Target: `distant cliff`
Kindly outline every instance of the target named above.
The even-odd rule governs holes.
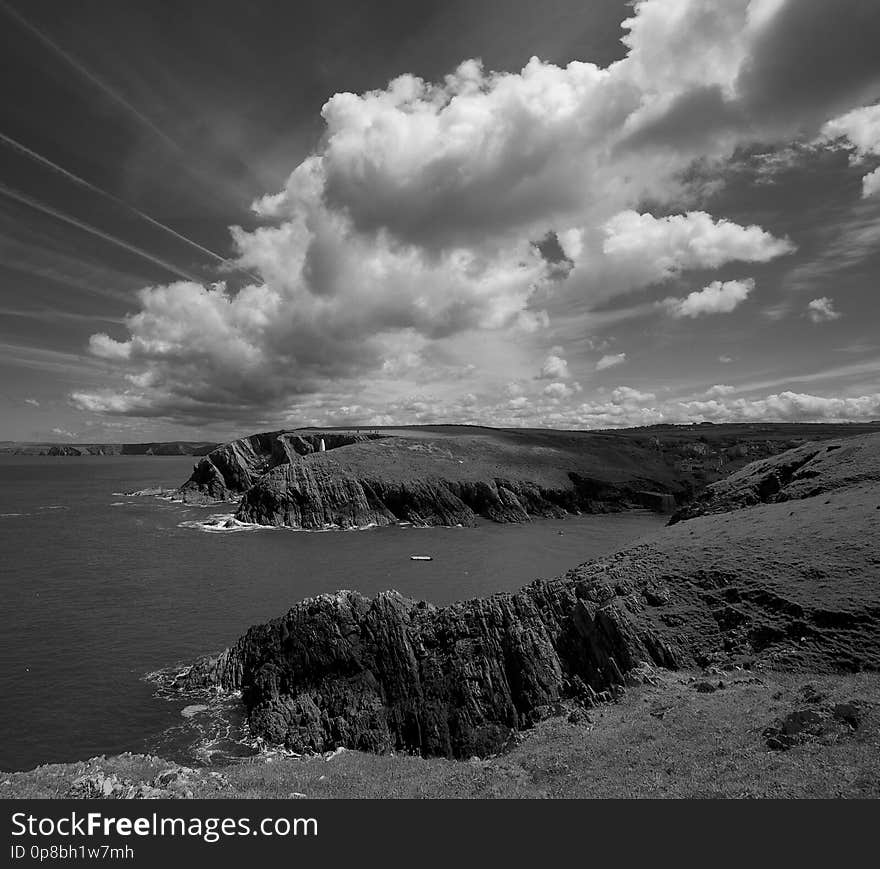
[[[165,456],[204,455],[217,447],[216,442],[193,442],[174,441],[168,442],[134,443],[129,444],[111,443],[69,444],[7,442],[0,443],[0,454],[52,456],[68,457],[91,456],[133,456],[146,455]]]
[[[264,475],[279,465],[287,465],[300,457],[321,451],[322,443],[325,450],[375,439],[379,435],[365,434],[314,434],[299,432],[274,431],[252,435],[217,447],[208,453],[196,466],[190,478],[180,488],[180,493],[187,503],[205,503],[211,501],[237,500]]]
[[[709,486],[697,498],[685,505],[672,516],[671,523],[708,514],[724,513],[763,503],[775,503],[808,498],[864,482],[880,483],[880,440],[877,435],[861,435],[831,442],[812,442],[748,466]]]
[[[357,527],[405,522],[420,525],[473,525],[480,517],[498,522],[522,522],[534,517],[560,517],[567,514],[615,511],[642,506],[669,512],[692,490],[693,474],[681,474],[669,456],[647,443],[633,443],[606,434],[506,431],[464,428],[455,434],[397,430],[394,434],[290,431],[257,434],[223,445],[203,458],[179,491],[186,502],[237,501],[236,519],[246,522],[302,528]]]
[[[256,434],[222,445],[205,456],[179,491],[186,503],[236,502],[236,518],[242,522],[311,529],[412,523],[418,525],[473,525],[481,518],[499,522],[523,522],[532,518],[615,511],[641,507],[670,514],[710,483],[760,457],[769,457],[801,442],[797,427],[675,427],[617,432],[569,432],[440,426],[390,429],[381,432],[288,430]]]

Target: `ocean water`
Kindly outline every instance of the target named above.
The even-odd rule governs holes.
[[[153,497],[131,497],[119,493],[159,486],[173,487],[188,477],[193,457],[0,457],[0,594],[3,603],[0,651],[0,769],[13,770],[125,751],[156,751],[191,761],[210,757],[204,746],[236,741],[240,733],[235,708],[192,709],[197,701],[163,698],[147,674],[226,647],[253,624],[275,617],[304,597],[348,587],[369,594],[390,588],[440,604],[515,588],[535,578],[554,576],[582,561],[611,552],[658,528],[663,519],[647,512],[537,521],[524,525],[483,524],[475,528],[392,528],[314,533],[275,529],[212,531],[233,506],[191,507]],[[430,554],[433,561],[412,562],[411,554]]]

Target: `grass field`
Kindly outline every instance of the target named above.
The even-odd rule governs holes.
[[[565,715],[548,719],[525,733],[511,750],[496,757],[463,761],[343,752],[328,760],[318,757],[299,759],[270,754],[236,764],[212,768],[223,780],[196,770],[189,782],[196,798],[589,798],[612,797],[791,798],[880,797],[880,675],[817,676],[736,670],[686,673],[653,672],[653,682],[628,689],[620,701],[590,709],[587,720],[572,724]],[[48,798],[63,795],[75,778],[91,768],[136,781],[149,780],[172,764],[154,757],[126,755],[74,764],[48,765],[26,773],[5,774],[0,781],[0,797]],[[867,711],[856,730],[845,728],[782,751],[768,748],[763,731],[777,719],[803,706],[804,685],[824,696],[827,704],[857,699]]]

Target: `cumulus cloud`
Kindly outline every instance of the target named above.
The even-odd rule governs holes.
[[[40,403],[37,399],[31,398],[25,398],[24,400],[26,404],[30,405],[34,407],[39,407]]]
[[[621,364],[626,361],[626,352],[622,352],[617,354],[607,354],[602,356],[596,363],[596,370],[604,370]]]
[[[815,323],[820,323],[832,321],[840,318],[841,314],[833,308],[833,300],[827,297],[820,297],[809,302],[807,308],[807,314],[811,321]]]
[[[562,349],[556,346],[544,361],[539,375],[540,379],[565,379],[569,377],[568,363],[561,355]]]
[[[141,290],[138,311],[125,319],[125,333],[93,335],[89,347],[94,356],[113,362],[122,380],[102,390],[77,390],[71,398],[81,408],[97,412],[164,417],[183,422],[246,421],[359,406],[365,385],[385,384],[385,411],[412,412],[398,402],[403,379],[412,385],[425,380],[432,354],[467,342],[505,348],[510,377],[530,377],[556,336],[544,334],[574,308],[649,287],[695,269],[716,269],[729,262],[764,263],[793,251],[793,242],[757,225],[745,226],[691,207],[704,189],[688,173],[695,161],[718,166],[743,145],[784,143],[799,135],[818,135],[823,124],[862,105],[880,78],[874,56],[880,15],[859,0],[725,0],[639,0],[624,25],[627,56],[605,68],[580,60],[561,66],[532,58],[520,72],[495,72],[467,59],[437,83],[404,73],[379,90],[331,95],[321,110],[326,130],[319,147],[294,168],[283,188],[258,200],[253,207],[262,224],[253,230],[231,228],[238,263],[261,280],[240,289],[182,281]],[[687,317],[735,307],[752,289],[746,281],[727,281],[677,301],[672,314]],[[816,65],[836,45],[825,37],[843,30],[855,39],[853,48]],[[568,378],[566,359],[559,357],[541,376],[556,384]],[[599,360],[599,369],[624,361],[619,353]],[[859,137],[854,121],[840,135]]]
[[[543,395],[553,399],[568,399],[576,393],[581,391],[581,385],[576,382],[570,385],[562,382],[554,382],[547,385],[542,391]]]
[[[860,160],[869,155],[880,155],[880,104],[860,107],[830,120],[822,127],[821,138],[830,141],[845,139],[845,146],[853,150],[855,159]]]
[[[850,420],[872,420],[880,418],[880,393],[847,398],[827,397],[786,391],[763,398],[682,402],[670,409],[683,416],[697,421],[730,422],[763,420],[785,422],[802,422],[819,421],[840,422]]]
[[[862,177],[862,193],[864,199],[880,193],[880,166]]]
[[[605,400],[585,402],[562,411],[552,406],[543,409],[533,406],[528,409],[528,420],[559,427],[617,428],[665,423],[712,422],[716,423],[765,421],[786,422],[820,422],[867,421],[880,419],[880,393],[849,397],[828,397],[787,391],[756,398],[734,398],[730,394],[658,401],[656,394],[620,385]]]
[[[699,211],[657,218],[650,214],[640,214],[634,211],[624,211],[609,220],[604,227],[603,253],[613,262],[630,264],[640,270],[639,282],[644,283],[665,280],[687,269],[708,268],[714,269],[732,261],[765,262],[795,250],[792,242],[786,239],[777,239],[757,225],[745,227],[727,220],[714,220],[709,214]]]
[[[736,392],[736,388],[732,386],[723,384],[717,384],[709,388],[705,393],[706,397],[713,398],[721,397]]]
[[[745,280],[715,281],[699,291],[694,291],[684,298],[666,298],[662,303],[674,318],[695,318],[706,314],[729,313],[745,301],[756,285],[753,279],[743,279]]]
[[[863,163],[866,158],[880,156],[880,103],[857,108],[827,122],[821,130],[820,140],[846,148],[851,151],[850,160],[855,165]],[[880,189],[880,166],[863,176],[862,181],[863,199],[875,195]]]
[[[68,439],[72,439],[76,437],[77,433],[68,430],[60,427],[56,427],[51,430],[51,434],[60,437]]]

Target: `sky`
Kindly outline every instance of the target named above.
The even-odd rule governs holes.
[[[0,439],[84,442],[230,438],[255,431],[309,425],[388,425],[445,422],[584,430],[672,422],[880,420],[880,5],[873,0],[541,0],[297,2],[0,0]]]

